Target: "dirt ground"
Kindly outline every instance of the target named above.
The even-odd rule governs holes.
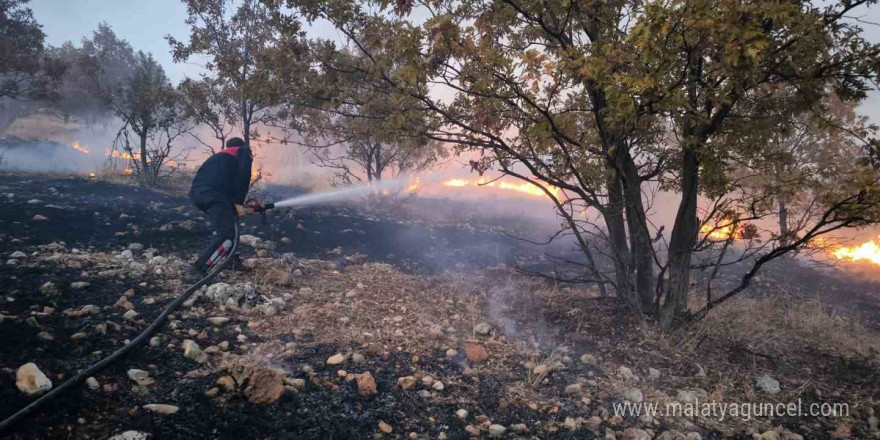
[[[593,289],[558,286],[516,274],[511,265],[540,259],[541,252],[488,228],[450,223],[436,224],[364,214],[350,207],[322,207],[273,214],[264,225],[257,216],[244,222],[241,270],[228,271],[172,316],[154,340],[49,405],[0,438],[107,439],[127,432],[128,438],[178,439],[225,438],[281,439],[368,438],[528,438],[545,439],[878,438],[876,411],[880,409],[878,334],[817,304],[777,296],[733,301],[727,313],[669,336],[634,328],[616,319],[613,298],[601,298]],[[20,366],[32,362],[56,385],[136,337],[183,288],[181,271],[210,231],[181,197],[100,181],[52,176],[0,174],[0,419],[34,400],[17,389],[16,376]],[[709,402],[848,403],[847,413],[833,416],[727,417],[616,414],[614,407],[628,401],[666,403],[690,396]],[[772,395],[755,385],[763,374],[777,380],[780,390]],[[151,404],[171,405],[165,414],[149,409]]]

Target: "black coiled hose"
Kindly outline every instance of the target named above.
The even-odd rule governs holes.
[[[167,317],[195,291],[213,279],[232,261],[239,242],[239,227],[237,218],[234,222],[234,238],[232,247],[227,257],[202,279],[190,287],[171,302],[155,320],[143,331],[131,341],[113,353],[74,376],[4,420],[0,424],[0,434],[4,433],[17,423],[21,421],[46,403],[95,374],[122,357],[144,342],[163,324]]]

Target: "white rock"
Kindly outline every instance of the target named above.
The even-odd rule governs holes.
[[[196,342],[191,340],[185,340],[183,343],[184,353],[187,358],[195,361],[199,363],[203,363],[207,362],[208,358],[207,354],[203,352]]]
[[[33,221],[45,221],[49,219],[45,216],[41,215],[36,215],[33,217]]]
[[[504,436],[507,430],[507,428],[502,425],[496,424],[491,424],[489,427],[489,433],[490,437],[492,437],[496,438]]]
[[[462,420],[463,420],[467,419],[468,415],[469,414],[467,410],[463,409],[460,409],[455,412],[456,417]]]
[[[149,377],[149,373],[146,371],[138,369],[127,369],[127,375],[131,380],[136,381],[141,381]]]
[[[335,354],[326,360],[327,365],[338,365],[344,362],[346,358],[343,354]]]
[[[28,363],[23,365],[17,370],[16,377],[16,387],[22,392],[30,396],[40,394],[52,389],[52,381],[33,363]]]
[[[156,256],[151,259],[151,263],[157,265],[163,265],[168,263],[168,259],[166,257],[162,256]]]
[[[107,440],[149,440],[150,434],[138,431],[129,430],[113,436]]]
[[[580,361],[583,363],[591,365],[598,365],[598,358],[594,355],[589,353],[585,353],[580,357]]]
[[[172,415],[178,412],[179,408],[177,406],[165,404],[147,404],[142,406],[143,408],[161,415]]]
[[[482,322],[477,324],[474,328],[474,332],[477,334],[485,336],[490,334],[492,328],[491,325],[485,322]]]
[[[144,245],[140,243],[130,243],[128,247],[129,250],[135,251],[139,251],[144,249]]]
[[[644,399],[643,395],[642,390],[635,388],[629,390],[624,394],[624,398],[629,401],[635,403],[641,403]]]
[[[443,391],[445,387],[442,381],[435,381],[431,387],[436,391]]]
[[[70,288],[74,290],[80,290],[90,286],[90,283],[86,282],[78,281],[80,282],[74,282],[70,284]]]
[[[138,315],[138,313],[134,310],[128,310],[122,315],[122,319],[130,321],[135,319]]]
[[[27,254],[21,251],[14,251],[10,256],[11,258],[18,259],[27,258]]]
[[[648,374],[649,378],[654,379],[659,379],[661,375],[660,371],[654,368],[649,367],[648,370]]]
[[[230,318],[226,317],[211,317],[207,319],[210,323],[216,326],[220,326],[230,321]]]
[[[762,374],[762,375],[756,378],[756,387],[760,390],[772,395],[777,393],[781,391],[780,385],[779,381],[775,380],[770,376],[766,374]]]
[[[86,382],[87,386],[92,390],[98,390],[100,387],[100,383],[93,377],[88,377],[85,382]]]

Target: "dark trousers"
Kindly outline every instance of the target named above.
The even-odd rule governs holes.
[[[234,222],[237,221],[237,213],[231,201],[222,202],[216,201],[209,202],[205,204],[201,204],[195,201],[196,206],[201,210],[207,214],[212,226],[217,233],[215,237],[200,256],[195,264],[202,268],[206,268],[206,264],[208,260],[219,247],[227,240],[234,240]]]

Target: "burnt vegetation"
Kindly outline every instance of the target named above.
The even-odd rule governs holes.
[[[210,228],[183,196],[197,162],[237,135],[261,158],[294,150],[329,186],[374,188],[364,200],[286,210],[243,220],[241,262],[175,312],[161,332],[144,347],[3,436],[14,438],[146,438],[741,438],[876,438],[880,315],[875,265],[835,267],[865,257],[845,246],[845,235],[873,230],[880,219],[878,127],[859,112],[880,79],[880,46],[869,39],[862,17],[877,1],[561,1],[185,0],[187,38],[164,37],[175,63],[198,63],[203,73],[174,82],[153,55],[133,47],[104,22],[79,41],[50,47],[26,0],[0,0],[0,170],[30,157],[102,157],[88,177],[0,172],[0,285],[0,419],[136,336],[184,287],[179,277]],[[686,402],[847,402],[847,414],[730,418],[625,415],[615,412],[615,404]],[[492,195],[477,202],[416,196],[432,175],[466,170]],[[267,159],[254,174],[251,194],[273,201],[308,191],[272,181],[287,165]],[[500,197],[501,181],[526,183],[528,198],[508,203]],[[67,137],[87,133],[103,141],[90,150]]]

